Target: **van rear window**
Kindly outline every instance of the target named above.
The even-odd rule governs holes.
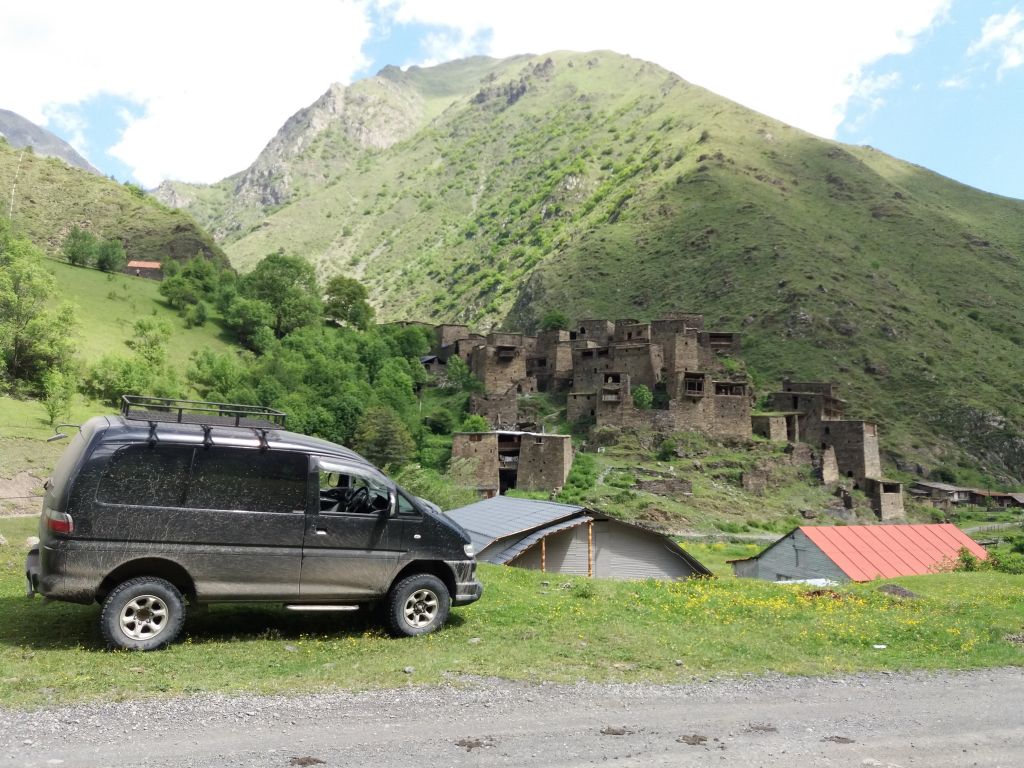
[[[288,512],[304,510],[309,476],[308,459],[306,454],[213,447],[208,449],[197,449],[192,477],[186,500],[186,506],[193,508],[240,510],[260,512]]]
[[[133,445],[119,449],[111,458],[106,467],[97,492],[97,500],[104,503],[156,507],[179,507],[183,505],[188,477],[194,448],[181,446],[165,446]]]

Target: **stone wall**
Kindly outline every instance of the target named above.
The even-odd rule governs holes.
[[[614,335],[614,324],[607,320],[591,319],[578,321],[570,332],[570,338],[575,341],[589,341],[601,346],[607,345],[612,339]]]
[[[596,418],[596,414],[598,395],[594,392],[569,392],[567,399],[567,421],[574,422],[584,418]]]
[[[435,327],[435,336],[438,349],[452,345],[462,339],[467,339],[470,335],[469,326],[453,324],[443,324]]]
[[[514,389],[527,379],[525,354],[522,348],[508,347],[499,347],[487,345],[473,348],[470,359],[470,366],[475,376],[483,383],[485,392],[489,394],[505,394],[510,388]]]
[[[751,420],[753,434],[758,435],[774,442],[786,442],[788,438],[786,423],[786,418],[782,416],[752,415]]]
[[[478,490],[489,492],[497,492],[499,485],[498,458],[498,437],[496,433],[455,433],[453,436],[452,459],[464,459],[469,461]]]
[[[552,491],[562,488],[571,468],[573,457],[571,439],[569,435],[524,434],[521,441],[516,487],[525,491]]]
[[[858,480],[866,478],[878,478],[882,476],[876,425],[860,421],[833,421],[822,423],[821,441],[834,447],[839,470],[842,475]]]
[[[515,429],[518,424],[518,399],[516,390],[512,388],[504,394],[486,394],[474,393],[470,394],[469,409],[470,413],[476,414],[485,418],[492,429]]]
[[[873,509],[881,522],[906,519],[903,501],[903,483],[869,478],[863,481],[865,486],[865,492],[871,499]]]

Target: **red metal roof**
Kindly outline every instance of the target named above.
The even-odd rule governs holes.
[[[150,261],[132,260],[127,263],[127,268],[136,269],[134,268],[143,269],[161,269],[161,263],[158,261]]]
[[[829,557],[853,581],[868,581],[872,579],[925,574],[948,570],[956,559],[961,548],[966,548],[980,559],[987,559],[987,551],[952,524],[922,524],[918,525],[889,525],[800,527],[801,531]]]

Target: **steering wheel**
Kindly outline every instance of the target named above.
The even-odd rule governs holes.
[[[349,497],[347,505],[347,511],[350,512],[362,513],[367,511],[369,500],[369,491],[367,487],[363,486],[353,491]]]

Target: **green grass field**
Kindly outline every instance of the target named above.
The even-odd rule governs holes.
[[[991,573],[950,574],[902,579],[898,582],[921,596],[904,601],[878,592],[876,583],[838,587],[836,597],[809,597],[806,588],[739,579],[716,579],[675,583],[596,581],[496,566],[480,567],[486,593],[479,603],[454,611],[449,625],[431,636],[392,640],[362,617],[303,616],[272,606],[217,606],[187,619],[184,641],[156,653],[105,652],[97,629],[98,607],[28,601],[23,596],[24,539],[36,531],[34,519],[0,520],[0,531],[9,543],[0,547],[0,706],[28,707],[86,700],[118,700],[207,692],[293,693],[329,689],[360,689],[454,682],[481,675],[531,681],[624,681],[681,682],[713,676],[778,672],[821,676],[858,670],[901,670],[1022,665],[1024,649],[1005,638],[1024,630],[1024,578]]]
[[[159,293],[159,282],[124,274],[110,274],[91,269],[75,267],[63,262],[51,261],[46,263],[58,283],[54,303],[69,301],[77,306],[76,317],[78,324],[74,331],[78,356],[86,363],[93,362],[104,355],[112,353],[126,355],[130,352],[123,342],[131,337],[134,320],[146,317],[166,318],[173,328],[173,338],[168,347],[168,355],[173,366],[183,369],[193,352],[206,348],[219,352],[237,348],[231,344],[231,337],[222,330],[217,313],[211,311],[211,319],[203,327],[187,328],[176,312],[165,304]]]

